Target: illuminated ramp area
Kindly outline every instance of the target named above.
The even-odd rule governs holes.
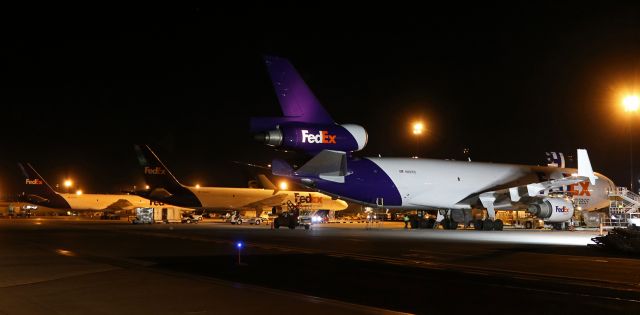
[[[88,314],[100,310],[100,314],[279,314],[289,310],[311,314],[392,314],[397,312],[424,314],[446,314],[452,311],[478,313],[477,307],[499,297],[500,301],[483,313],[529,313],[540,310],[522,302],[535,298],[537,305],[552,307],[551,314],[575,310],[576,306],[603,314],[640,312],[639,283],[640,260],[593,249],[586,246],[593,234],[589,232],[549,231],[504,231],[404,230],[401,223],[390,222],[377,229],[365,229],[365,224],[315,225],[309,230],[272,229],[265,225],[235,225],[220,223],[136,225],[120,222],[13,219],[0,221],[0,314]]]

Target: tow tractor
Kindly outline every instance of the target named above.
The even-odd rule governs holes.
[[[303,226],[305,230],[309,230],[312,223],[312,218],[308,215],[300,215],[300,206],[290,201],[287,201],[287,205],[288,211],[281,212],[274,220],[273,224],[275,229],[279,229],[280,226],[287,227],[290,229],[294,229],[298,226]]]

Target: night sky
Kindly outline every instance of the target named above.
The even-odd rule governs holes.
[[[115,192],[143,183],[132,146],[136,143],[148,143],[185,184],[246,187],[249,172],[231,161],[267,163],[275,156],[287,157],[253,141],[248,129],[250,116],[280,116],[280,110],[261,56],[272,53],[290,59],[337,122],[362,124],[369,132],[369,144],[359,155],[411,156],[417,147],[410,131],[410,122],[421,117],[430,132],[419,142],[420,157],[463,159],[462,150],[470,147],[472,160],[526,164],[543,164],[545,151],[553,150],[575,154],[576,147],[588,149],[594,169],[612,178],[618,185],[629,186],[629,129],[619,101],[623,92],[640,87],[640,5],[540,5],[534,2],[508,6],[496,5],[475,7],[373,8],[375,14],[356,8],[321,7],[292,9],[287,6],[241,4],[239,8],[205,7],[90,8],[20,9],[5,12],[0,65],[3,78],[0,91],[3,131],[0,135],[0,194],[18,193],[22,180],[15,164],[19,161],[30,161],[51,185],[70,175],[85,192]],[[640,171],[640,113],[633,120],[637,167]]]

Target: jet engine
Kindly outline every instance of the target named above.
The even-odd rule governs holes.
[[[332,150],[350,152],[362,150],[366,145],[368,138],[366,130],[361,126],[353,124],[345,124],[341,125],[335,124],[327,125],[323,125],[299,123],[288,123],[279,126],[275,129],[270,130],[253,135],[255,139],[268,145],[285,149],[305,152],[311,154],[315,154],[323,150]]]
[[[544,220],[544,221],[554,223],[565,222],[571,219],[574,213],[574,207],[570,199],[562,198],[545,198],[540,201],[529,205],[527,211],[535,216]]]

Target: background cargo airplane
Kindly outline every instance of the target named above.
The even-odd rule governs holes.
[[[25,178],[23,197],[29,202],[38,205],[50,208],[59,209],[100,211],[132,211],[138,207],[142,207],[147,208],[161,206],[161,204],[136,195],[126,194],[92,194],[60,193],[56,192],[36,171],[30,164],[24,164],[20,163],[19,166]],[[186,211],[192,211],[192,209],[182,209]]]
[[[399,158],[360,158],[353,156],[353,152],[363,149],[368,139],[365,129],[361,126],[350,124],[339,125],[333,120],[288,60],[276,57],[266,57],[265,61],[284,116],[267,118],[253,118],[250,125],[256,139],[268,145],[305,153],[313,156],[307,163],[295,170],[284,160],[274,160],[272,164],[272,174],[295,179],[307,186],[324,193],[371,206],[383,204],[388,208],[446,210],[446,217],[443,221],[444,228],[457,228],[457,222],[470,220],[472,208],[487,208],[488,218],[474,222],[474,227],[489,230],[502,228],[502,221],[495,219],[495,210],[527,209],[530,213],[551,223],[563,222],[572,218],[575,209],[592,210],[608,206],[607,193],[615,187],[613,182],[604,175],[593,173],[586,150],[578,150],[578,169],[566,168],[427,159]]]
[[[152,200],[192,208],[216,210],[250,210],[260,212],[266,210],[270,211],[275,207],[290,206],[299,206],[303,209],[314,210],[344,210],[349,205],[344,201],[316,192],[279,190],[270,183],[265,189],[249,188],[209,187],[191,187],[183,185],[177,180],[149,147],[145,146],[135,146],[140,165],[143,167],[144,177],[150,189],[143,191],[134,192]],[[263,177],[263,186],[265,185]]]

